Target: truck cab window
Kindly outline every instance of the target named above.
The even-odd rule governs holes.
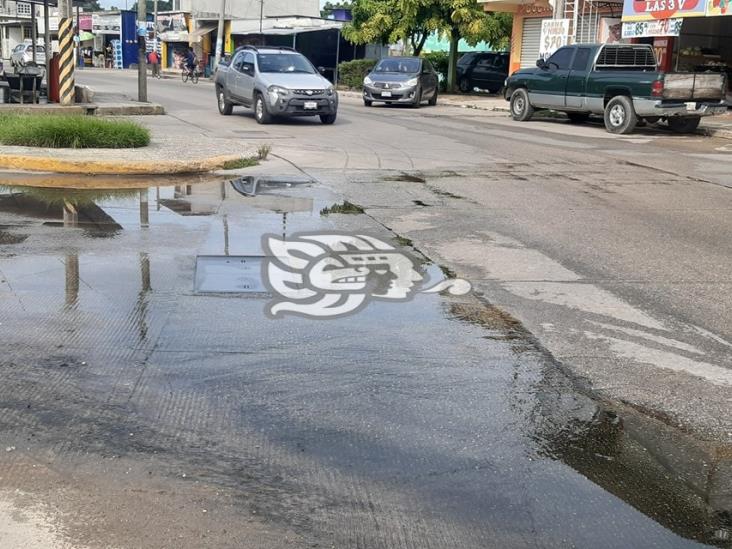
[[[573,50],[572,48],[560,48],[547,60],[547,64],[553,68],[560,70],[568,70],[570,66],[572,60]]]
[[[589,59],[591,50],[588,48],[579,48],[576,53],[575,58],[572,65],[572,70],[583,71],[587,69]]]

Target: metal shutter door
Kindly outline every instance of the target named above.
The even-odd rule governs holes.
[[[599,17],[597,13],[594,13],[590,15],[582,15],[578,16],[576,37],[576,43],[581,44],[588,44],[597,43],[597,39],[599,22]]]
[[[520,66],[522,68],[528,68],[536,66],[536,62],[539,56],[542,22],[545,18],[526,18],[523,22],[522,40]]]

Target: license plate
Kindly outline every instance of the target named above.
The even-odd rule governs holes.
[[[695,111],[697,107],[697,103],[695,102],[686,102],[686,110],[689,111]]]
[[[306,101],[304,104],[304,109],[310,110],[314,110],[318,108],[318,103],[314,101]]]
[[[381,95],[383,96],[381,97],[392,97],[392,93],[389,91],[383,91]]]

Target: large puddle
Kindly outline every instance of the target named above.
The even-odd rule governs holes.
[[[339,546],[484,547],[488,546],[683,547],[705,544],[730,548],[732,500],[732,451],[706,444],[635,412],[598,403],[580,393],[515,320],[471,296],[422,295],[401,303],[374,302],[355,315],[325,322],[292,317],[276,320],[264,316],[268,296],[256,266],[249,269],[241,259],[263,257],[261,235],[322,231],[367,232],[398,246],[401,241],[330,191],[305,177],[259,177],[231,180],[156,181],[35,177],[5,175],[0,185],[0,420],[5,444],[26,447],[31,460],[57,451],[54,466],[58,471],[73,470],[72,454],[121,455],[148,462],[155,472],[186,471],[196,481],[233,494],[274,524],[283,524],[313,542]],[[12,468],[0,461],[4,484],[13,485]],[[97,494],[98,506],[114,509],[114,497]],[[441,270],[425,261],[424,272],[438,280]]]

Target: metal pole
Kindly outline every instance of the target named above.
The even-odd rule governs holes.
[[[81,32],[80,25],[80,7],[77,3],[76,10],[76,36],[78,40],[76,41],[77,61],[77,65],[80,69],[82,66],[82,62],[81,43],[80,36]]]
[[[138,6],[137,23],[138,29],[136,29],[138,41],[138,101],[143,102],[147,102],[147,75],[146,58],[145,35],[147,33],[146,18],[146,0],[138,0]],[[141,29],[145,29],[145,34],[142,33]]]
[[[74,104],[75,99],[74,64],[73,47],[73,37],[72,0],[59,0],[59,27],[58,31],[60,55],[59,58],[59,89],[60,103],[64,105]]]
[[[293,33],[292,46],[293,49],[296,49],[297,41],[297,32]]]
[[[48,77],[48,73],[50,66],[51,56],[51,46],[49,24],[49,11],[48,0],[44,0],[44,45],[46,64],[46,80]]]
[[[158,0],[154,0],[154,16],[153,43],[154,51],[159,54],[158,49],[159,48],[158,43]],[[158,61],[159,66],[162,60],[159,58]],[[158,67],[158,71],[161,69]],[[157,74],[160,75],[159,71]]]
[[[31,8],[31,28],[32,50],[32,60],[35,65],[37,58],[37,54],[36,50],[37,42],[37,36],[36,13],[36,4],[30,4]]]
[[[260,11],[259,26],[260,38],[264,37],[263,36],[263,16],[264,0],[260,0]]]
[[[224,36],[224,22],[226,6],[226,0],[221,0],[220,11],[218,21],[217,36],[215,48],[215,52],[214,71],[218,66],[221,59],[222,55]]]
[[[341,32],[339,27],[337,30],[336,59],[336,62],[334,72],[334,86],[337,87],[338,83],[338,67],[340,55],[340,44]]]

